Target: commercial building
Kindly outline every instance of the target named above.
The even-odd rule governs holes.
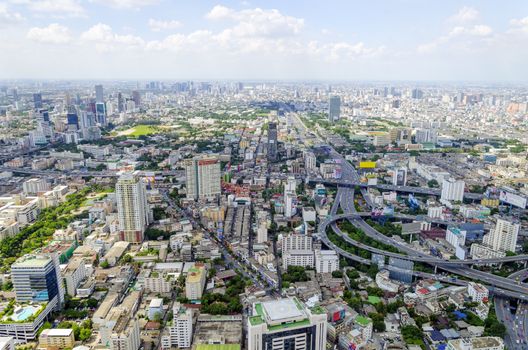
[[[268,124],[268,139],[267,156],[270,161],[276,161],[278,156],[278,139],[277,124],[273,122],[269,123]]]
[[[286,298],[253,304],[253,316],[248,317],[248,350],[264,350],[268,349],[281,350],[293,349],[298,350],[326,350],[327,318],[326,311],[319,307],[308,309],[297,298]]]
[[[189,269],[188,272],[185,284],[185,289],[186,297],[191,300],[197,300],[201,298],[205,286],[206,278],[206,269],[204,265],[197,265]]]
[[[47,329],[43,330],[39,337],[39,348],[42,348],[52,350],[60,349],[73,348],[75,344],[74,334],[73,329],[59,329],[55,328],[53,329]]]
[[[118,212],[119,230],[121,240],[133,243],[139,243],[143,241],[144,232],[150,221],[150,211],[147,200],[146,186],[142,179],[141,180],[136,172],[122,174],[119,178],[116,184],[116,195]]]
[[[461,339],[449,340],[447,344],[447,350],[505,350],[504,341],[498,337],[477,337],[475,338],[465,338]]]
[[[285,270],[290,266],[314,267],[314,252],[311,250],[290,250],[283,253],[282,258],[283,267]]]
[[[26,255],[18,259],[11,267],[11,276],[17,301],[22,302],[43,302],[54,303],[56,308],[60,309],[64,302],[64,289],[61,276],[60,275],[59,260],[55,253],[51,255]]]
[[[465,184],[463,180],[456,180],[452,178],[443,179],[442,183],[441,198],[442,201],[461,201],[463,200]]]
[[[315,267],[317,273],[330,273],[339,269],[339,257],[334,250],[315,250]]]
[[[328,117],[330,122],[332,122],[336,121],[340,119],[341,109],[341,98],[338,96],[331,96],[329,99],[329,104]]]
[[[186,176],[186,198],[195,200],[202,199],[212,199],[221,194],[221,176],[220,163],[217,157],[203,156],[185,160],[184,164]]]

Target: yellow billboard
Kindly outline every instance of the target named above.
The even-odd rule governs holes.
[[[376,167],[376,162],[372,161],[361,161],[359,164],[359,168],[364,169],[372,169]]]

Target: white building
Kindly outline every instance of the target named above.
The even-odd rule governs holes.
[[[339,257],[337,253],[333,250],[315,250],[315,267],[317,273],[330,273],[339,269]]]
[[[204,265],[195,265],[188,270],[187,276],[185,284],[185,289],[186,297],[191,300],[196,300],[201,298],[205,286],[206,278],[206,269]]]
[[[282,239],[282,253],[292,250],[312,250],[313,238],[309,236],[302,234],[291,234],[285,235]]]
[[[499,218],[494,229],[490,231],[490,233],[484,236],[483,240],[483,244],[488,246],[495,250],[506,252],[508,251],[515,252],[517,243],[517,240],[520,228],[520,224],[516,222],[512,222]]]
[[[23,183],[23,191],[25,195],[35,195],[40,192],[42,192],[49,191],[51,187],[50,186],[46,179],[38,178],[33,178],[28,180]]]
[[[447,350],[503,350],[505,349],[503,340],[497,337],[477,337],[473,338],[464,338],[452,340],[449,340],[447,344]]]
[[[186,198],[195,200],[202,199],[211,199],[221,194],[221,172],[219,160],[215,157],[207,156],[184,160],[184,164],[186,175]]]
[[[116,184],[116,195],[118,212],[119,230],[121,240],[133,243],[139,243],[143,241],[143,234],[150,221],[150,211],[147,199],[146,187],[144,181],[138,177],[138,173],[126,173],[120,176]]]
[[[293,349],[298,350],[326,350],[327,318],[325,310],[319,307],[308,309],[297,298],[282,299],[253,304],[253,316],[249,316],[247,321],[248,337],[248,350],[264,350],[268,349],[279,350]]]
[[[173,284],[171,280],[168,275],[163,274],[155,272],[144,279],[144,289],[150,292],[160,294],[158,293],[164,294],[171,293]]]
[[[138,320],[134,318],[130,318],[127,322],[122,322],[125,324],[117,323],[116,325],[110,339],[110,350],[138,350],[140,346],[141,342],[140,335],[139,324]]]
[[[64,279],[66,287],[66,292],[71,296],[75,296],[77,287],[78,287],[82,280],[86,278],[87,274],[83,258],[77,257],[73,257],[68,263],[68,264],[63,272]]]
[[[290,250],[282,254],[283,269],[287,270],[288,266],[296,266],[309,267],[314,268],[314,254],[313,250]]]
[[[173,307],[173,321],[171,326],[169,326],[169,335],[162,338],[162,349],[166,350],[172,347],[183,348],[191,348],[193,328],[193,317],[192,310],[186,308],[179,303],[175,303]]]
[[[441,198],[442,201],[458,201],[462,202],[464,194],[465,183],[461,180],[456,180],[452,178],[447,179],[443,179],[442,183]]]
[[[481,284],[473,282],[469,282],[468,285],[467,290],[468,294],[472,299],[472,300],[476,302],[480,302],[487,301],[489,297],[489,292],[487,288]]]
[[[458,228],[453,226],[449,226],[446,231],[446,239],[448,243],[455,248],[459,246],[463,246],[465,245],[466,235],[467,232]]]
[[[312,152],[306,152],[305,155],[305,168],[307,172],[315,172],[317,168],[316,167],[316,157],[314,153]]]
[[[0,337],[0,350],[15,350],[14,338],[12,337]]]

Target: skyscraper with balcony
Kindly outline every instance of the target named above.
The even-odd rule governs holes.
[[[212,199],[221,193],[221,178],[220,161],[215,157],[205,156],[185,160],[184,165],[186,173],[186,182],[187,198],[196,200],[203,199]]]
[[[135,172],[122,174],[119,178],[116,184],[116,195],[118,212],[119,226],[119,231],[121,240],[133,243],[139,243],[143,241],[145,230],[150,221],[150,210],[147,202],[146,187],[144,181],[139,178],[138,174]]]
[[[15,292],[16,300],[20,302],[46,302],[54,304],[55,309],[60,309],[64,303],[65,290],[60,273],[59,260],[56,254],[49,255],[39,254],[26,255],[18,259],[11,267],[11,276]]]
[[[508,251],[515,252],[516,248],[518,235],[520,230],[520,224],[517,222],[508,221],[504,219],[499,218],[494,229],[490,231],[490,233],[484,236],[483,240],[483,244],[488,246],[495,250],[506,252]]]

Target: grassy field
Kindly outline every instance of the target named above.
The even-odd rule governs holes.
[[[120,136],[128,136],[136,138],[141,136],[154,134],[159,133],[159,129],[157,126],[147,125],[138,125],[129,129],[121,131],[117,134]]]

